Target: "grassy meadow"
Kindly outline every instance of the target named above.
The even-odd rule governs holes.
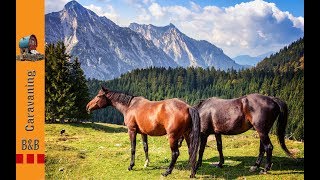
[[[166,136],[156,137],[148,137],[150,163],[148,167],[144,168],[145,155],[144,154],[141,136],[138,133],[135,163],[132,171],[128,171],[127,168],[129,166],[131,150],[129,137],[125,126],[101,123],[75,123],[73,124],[45,124],[45,130],[46,156],[45,169],[46,179],[74,179],[78,180],[87,179],[144,179],[148,180],[155,179],[189,179],[190,171],[187,165],[188,157],[187,147],[185,141],[180,149],[180,155],[174,168],[171,175],[162,178],[161,173],[165,171],[169,164],[171,159],[171,153]],[[242,134],[233,136],[222,136],[225,163],[222,169],[214,167],[211,164],[218,161],[218,153],[213,135],[209,136],[208,142],[204,154],[202,167],[197,171],[196,178],[199,179],[284,179],[304,179],[304,143],[290,140],[286,140],[286,144],[289,150],[295,153],[297,159],[292,159],[287,157],[277,141],[276,136],[270,135],[274,147],[272,160],[273,164],[271,171],[265,175],[260,175],[259,171],[255,172],[249,172],[250,165],[253,165],[257,157],[259,149],[259,139],[257,134],[254,130],[250,130]],[[60,135],[61,129],[65,129],[65,133]],[[264,167],[265,157],[260,167]]]

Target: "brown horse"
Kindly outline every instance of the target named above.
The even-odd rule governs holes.
[[[250,168],[250,172],[255,171],[259,168],[265,152],[267,161],[264,169],[260,173],[266,173],[270,169],[272,164],[271,161],[273,146],[268,135],[271,128],[278,117],[277,126],[277,135],[279,143],[288,156],[293,157],[287,148],[284,139],[287,122],[288,111],[286,103],[278,98],[256,94],[250,94],[248,95],[233,99],[223,99],[212,97],[202,101],[194,107],[198,109],[200,116],[201,125],[199,159],[198,158],[197,168],[202,165],[202,159],[208,136],[211,134],[215,135],[220,160],[217,166],[221,168],[224,163],[224,159],[222,151],[222,144],[221,135],[234,135],[242,133],[253,127],[258,132],[260,139],[260,144],[259,155],[254,165]],[[180,139],[180,144],[182,139]]]
[[[141,96],[137,97],[120,92],[112,91],[101,86],[101,89],[96,96],[87,104],[86,108],[88,112],[98,109],[104,108],[108,106],[112,106],[121,112],[124,116],[124,120],[125,124],[128,128],[128,132],[131,142],[131,161],[128,170],[132,170],[135,159],[136,137],[137,133],[141,134],[143,142],[146,160],[145,166],[149,164],[148,150],[147,135],[154,136],[159,136],[168,135],[172,156],[171,162],[167,170],[161,175],[166,176],[171,173],[179,155],[178,139],[182,136],[185,138],[188,145],[189,158],[189,162],[192,168],[190,177],[195,177],[196,171],[196,158],[199,144],[200,126],[200,120],[198,111],[194,108],[193,108],[183,101],[176,98],[159,101],[151,101]]]

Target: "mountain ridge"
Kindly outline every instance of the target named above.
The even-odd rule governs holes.
[[[231,58],[224,54],[222,49],[216,46],[205,40],[196,40],[188,36],[183,33],[171,23],[169,25],[160,27],[151,24],[147,25],[145,24],[131,23],[129,26],[131,29],[143,35],[147,39],[152,41],[157,47],[161,49],[169,56],[174,59],[177,64],[184,67],[195,66],[193,67],[199,66],[205,68],[213,66],[217,69],[227,70],[232,68],[239,70],[245,67],[235,63]]]
[[[256,66],[259,62],[268,57],[272,54],[276,53],[272,51],[256,56],[244,55],[239,55],[233,58],[232,59],[237,63],[241,65],[243,65]]]

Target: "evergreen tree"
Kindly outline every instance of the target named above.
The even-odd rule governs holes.
[[[45,75],[45,99],[46,121],[53,122],[58,118],[62,123],[66,118],[71,119],[79,120],[88,118],[85,108],[86,105],[89,101],[89,93],[86,80],[85,79],[84,74],[77,59],[72,63],[69,62],[71,57],[70,55],[66,54],[66,48],[63,42],[58,42],[55,44],[50,44],[46,45],[45,54],[46,52],[45,61],[45,66],[46,70]]]
[[[77,57],[71,64],[70,74],[71,82],[71,86],[72,84],[71,90],[74,94],[75,96],[74,107],[70,113],[70,117],[79,120],[85,120],[90,117],[88,113],[86,111],[86,104],[90,101],[89,96],[89,92],[86,79],[85,78],[83,70],[81,69],[81,65]]]
[[[46,55],[45,59],[46,67],[46,79],[45,77],[46,83],[45,93],[46,105],[46,119],[53,122],[56,118],[62,120],[69,115],[73,108],[74,104],[75,96],[71,89],[71,85],[68,59],[71,57],[65,53],[65,47],[62,42],[58,42],[56,45],[52,44],[48,44],[46,47]]]

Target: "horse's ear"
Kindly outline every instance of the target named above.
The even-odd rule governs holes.
[[[106,92],[108,91],[107,87],[106,89],[101,83],[101,89]]]

